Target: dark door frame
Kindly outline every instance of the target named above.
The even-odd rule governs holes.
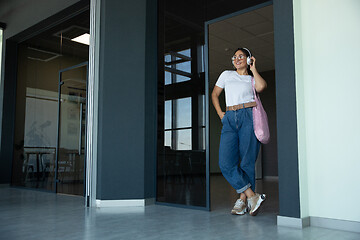
[[[279,198],[279,215],[289,217],[300,218],[300,198],[299,187],[298,154],[297,124],[296,105],[295,67],[294,48],[293,11],[292,1],[269,0],[271,1],[260,4],[205,22],[205,48],[206,96],[206,153],[207,173],[206,177],[207,181],[207,204],[210,204],[210,172],[209,163],[210,159],[209,152],[209,109],[210,105],[209,101],[208,54],[208,28],[209,24],[213,23],[235,16],[266,6],[273,5],[274,17],[274,35],[276,87],[277,129],[278,151]]]
[[[90,62],[86,61],[85,62],[59,70],[58,92],[58,107],[57,128],[57,140],[56,147],[55,164],[55,168],[54,191],[55,193],[59,192],[57,187],[59,182],[58,175],[58,166],[59,155],[60,133],[60,127],[61,99],[61,86],[62,86],[64,82],[62,80],[62,73],[82,67],[86,66],[86,91],[87,93],[88,85],[88,79],[89,63]],[[86,180],[85,182],[86,176],[86,145],[85,143],[84,157],[84,197],[86,193],[85,188],[86,190]],[[80,127],[80,139],[81,137],[81,125]],[[86,119],[87,117],[87,112],[86,110],[85,117]],[[85,125],[85,134],[87,128],[86,124]],[[85,141],[86,143],[86,133],[85,135]]]

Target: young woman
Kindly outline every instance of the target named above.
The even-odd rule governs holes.
[[[265,81],[256,70],[256,60],[247,48],[239,48],[235,52],[231,60],[236,71],[225,71],[219,76],[212,93],[212,102],[220,118],[223,125],[221,133],[219,152],[219,165],[223,175],[240,196],[231,212],[232,214],[243,215],[248,211],[251,216],[256,215],[262,203],[266,198],[265,194],[255,193],[255,165],[260,145],[254,133],[253,124],[252,107],[256,106],[255,100],[252,88],[253,82],[257,92],[262,92],[267,86]],[[219,102],[219,95],[225,88],[226,112],[222,111]]]

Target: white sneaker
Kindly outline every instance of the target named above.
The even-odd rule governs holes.
[[[244,215],[246,213],[247,209],[246,203],[241,199],[237,199],[237,200],[232,210],[231,209],[231,214],[236,215]]]
[[[252,197],[247,199],[249,211],[249,213],[251,216],[255,216],[258,212],[263,201],[265,201],[266,197],[266,195],[264,194],[255,193],[255,196]]]

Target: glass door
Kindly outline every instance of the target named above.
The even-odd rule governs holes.
[[[56,172],[56,192],[59,193],[84,196],[85,162],[86,110],[87,80],[88,64],[87,62],[59,71],[59,86],[58,117],[58,138],[57,149]]]
[[[161,204],[208,210],[210,205],[209,198],[209,178],[207,170],[209,166],[207,156],[209,149],[207,145],[206,102],[207,98],[204,65],[204,47],[205,41],[202,26],[203,15],[202,8],[206,5],[203,0],[190,2],[168,1],[160,0],[159,5],[158,40],[158,87],[157,96],[158,102],[157,109],[158,113],[157,122],[157,157],[156,202]]]

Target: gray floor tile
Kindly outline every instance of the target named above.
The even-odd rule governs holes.
[[[104,240],[119,239],[152,239],[156,240],[167,239],[244,239],[282,239],[286,240],[293,239],[344,239],[349,240],[360,239],[360,234],[313,227],[306,228],[302,230],[280,227],[276,225],[277,206],[276,189],[272,194],[276,196],[269,199],[268,205],[256,218],[248,215],[240,216],[235,216],[228,214],[237,196],[228,189],[211,196],[215,203],[211,212],[158,205],[151,205],[144,208],[140,207],[124,208],[85,208],[83,198],[14,188],[0,188],[0,239],[9,239],[13,240],[20,239],[65,239],[69,240],[76,239],[100,239]],[[222,188],[225,183],[217,182],[218,186]],[[228,197],[223,196],[224,191]]]

